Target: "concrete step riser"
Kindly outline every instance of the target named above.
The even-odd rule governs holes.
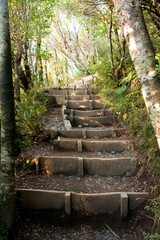
[[[66,101],[87,101],[94,100],[98,100],[98,98],[94,96],[90,95],[83,95],[71,96],[65,95],[67,96],[60,95],[56,95],[54,96],[56,101],[57,105],[61,105],[66,104]]]
[[[65,103],[67,108],[70,109],[80,109],[84,110],[82,109],[89,110],[98,109],[102,109],[103,107],[103,105],[100,100],[91,100],[89,101],[66,101],[66,103]]]
[[[142,205],[147,197],[147,193],[143,192],[137,193],[133,193],[119,192],[115,193],[93,194],[87,194],[70,192],[60,191],[53,191],[34,189],[16,189],[18,204],[20,208],[29,209],[52,209],[59,210],[64,209],[67,215],[70,215],[74,211],[78,212],[82,215],[86,215],[109,214],[113,215],[114,214],[118,214],[123,218],[127,218],[129,212],[138,209]]]
[[[79,129],[63,130],[55,131],[57,130],[50,131],[50,134],[51,138],[55,139],[59,137],[70,138],[84,138],[84,139],[88,138],[99,139],[108,138],[112,138],[119,137],[126,133],[126,130],[122,128],[115,128],[113,129],[105,129],[101,130],[97,129],[91,129],[87,130],[83,129]]]
[[[88,100],[97,100],[100,98],[95,95],[91,94],[92,95],[79,95],[71,96],[73,95],[68,95],[63,98],[66,100],[74,101],[78,101],[81,100],[79,101]],[[59,96],[54,96],[57,97]]]
[[[82,95],[86,95],[95,94],[95,91],[91,89],[85,88],[84,89],[80,88],[81,89],[63,89],[59,90],[55,89],[49,89],[49,95],[54,96],[71,96]]]
[[[59,174],[70,175],[77,175],[81,177],[85,175],[91,175],[112,176],[121,176],[125,175],[130,176],[134,174],[136,170],[137,162],[137,160],[132,158],[133,159],[127,158],[115,158],[111,159],[101,158],[94,158],[62,157],[56,156],[54,157],[42,157],[38,158],[36,163],[37,169],[37,173],[40,172],[46,172],[47,175]]]
[[[92,96],[86,95],[79,95],[75,96],[68,96],[64,99],[74,101],[80,100],[84,101],[82,100],[92,100]],[[94,100],[94,97],[93,98]]]
[[[115,116],[115,113],[111,112],[112,111],[102,110],[91,110],[85,111],[73,109],[66,109],[64,112],[64,114],[66,114],[70,116],[85,117],[90,117],[105,116]]]
[[[67,120],[70,120],[73,127],[79,127],[77,126],[87,127],[85,126],[92,127],[99,127],[111,125],[115,122],[117,121],[111,116],[107,116],[93,117],[69,117],[68,115]]]
[[[80,140],[72,139],[74,140],[64,139],[57,139],[59,140],[54,140],[54,146],[59,149],[70,150],[72,150],[80,152],[84,151],[89,152],[104,152],[102,151],[109,152],[122,152],[126,150],[133,150],[133,143],[132,143],[129,141],[98,141]]]

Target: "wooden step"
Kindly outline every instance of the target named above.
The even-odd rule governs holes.
[[[125,175],[130,176],[134,174],[136,170],[137,162],[138,161],[134,158],[127,158],[123,157],[119,158],[96,158],[98,157],[91,158],[83,157],[85,158],[80,157],[62,156],[42,156],[44,157],[39,157],[37,160],[37,166],[38,172],[48,173],[46,174],[49,175],[57,174],[70,175],[77,175],[81,177],[85,175],[89,175],[110,176],[121,176]]]
[[[80,140],[74,139],[63,139],[59,138],[58,141],[56,138],[54,141],[54,146],[59,149],[70,150],[72,150],[80,152],[84,151],[95,152],[100,152],[104,151],[109,152],[122,152],[126,150],[133,150],[133,144],[131,141],[121,140],[114,141],[98,140],[90,140],[78,139]]]

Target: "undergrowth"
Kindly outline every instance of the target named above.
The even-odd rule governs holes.
[[[101,97],[105,99],[109,106],[114,108],[119,118],[127,127],[130,131],[132,135],[136,140],[135,143],[135,147],[141,155],[146,160],[142,163],[140,176],[146,176],[151,187],[151,194],[153,199],[149,205],[146,208],[153,216],[154,221],[152,231],[149,233],[145,233],[145,239],[160,239],[160,235],[157,227],[160,223],[160,203],[159,199],[160,189],[160,152],[158,148],[157,140],[149,118],[141,92],[140,85],[132,66],[127,71],[126,76],[120,80],[115,84],[111,78],[103,82],[99,80],[96,82],[97,86],[100,85],[102,86],[99,88]]]
[[[153,221],[152,229],[150,229],[150,233],[143,233],[143,234],[146,240],[147,239],[160,239],[160,199],[155,199],[151,200],[150,204],[144,208],[148,211],[152,213],[153,217],[151,217]]]
[[[16,143],[20,148],[23,148],[27,146],[31,141],[38,133],[41,129],[42,125],[42,118],[47,110],[48,99],[44,93],[43,91],[38,92],[34,94],[34,91],[29,91],[29,92],[21,94],[21,102],[19,102],[16,106],[16,130],[17,134]]]
[[[7,240],[8,238],[7,237],[8,231],[8,227],[7,226],[1,218],[0,221],[0,240]]]

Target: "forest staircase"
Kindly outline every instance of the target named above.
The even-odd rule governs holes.
[[[54,97],[57,103],[62,109],[64,129],[51,130],[50,135],[54,145],[55,153],[53,156],[40,156],[37,159],[37,173],[40,174],[45,172],[49,177],[66,175],[70,180],[73,175],[77,177],[74,179],[76,188],[72,189],[61,186],[61,190],[32,189],[20,188],[16,189],[18,198],[18,204],[21,209],[42,210],[55,210],[63,212],[68,216],[75,214],[83,216],[105,214],[108,216],[112,215],[122,219],[127,219],[129,213],[140,208],[146,199],[148,195],[145,191],[139,192],[138,190],[132,191],[117,191],[105,191],[100,188],[95,191],[83,192],[83,189],[79,190],[79,180],[85,177],[92,179],[92,177],[99,176],[106,178],[106,186],[108,183],[108,177],[118,176],[121,178],[125,177],[129,178],[135,175],[137,167],[137,159],[134,155],[134,143],[127,138],[126,129],[121,126],[118,122],[117,117],[113,111],[106,110],[92,85],[92,81],[86,81],[84,79],[82,84],[77,84],[74,81],[74,86],[64,87],[57,89],[49,89],[49,95]]]

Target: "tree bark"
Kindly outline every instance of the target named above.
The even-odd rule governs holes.
[[[160,78],[156,71],[155,53],[148,33],[143,14],[140,2],[139,0],[113,0],[121,25],[123,29],[124,34],[134,66],[141,84],[141,89],[146,106],[148,112],[154,129],[155,131],[159,147],[160,149]]]
[[[0,173],[0,217],[7,225],[9,230],[12,228],[14,216],[14,163],[13,159],[14,151],[14,133],[15,129],[14,106],[14,100],[12,78],[11,55],[10,39],[9,30],[8,5],[6,0],[0,0],[0,92],[1,114],[1,150]],[[8,238],[12,239],[10,235]]]

